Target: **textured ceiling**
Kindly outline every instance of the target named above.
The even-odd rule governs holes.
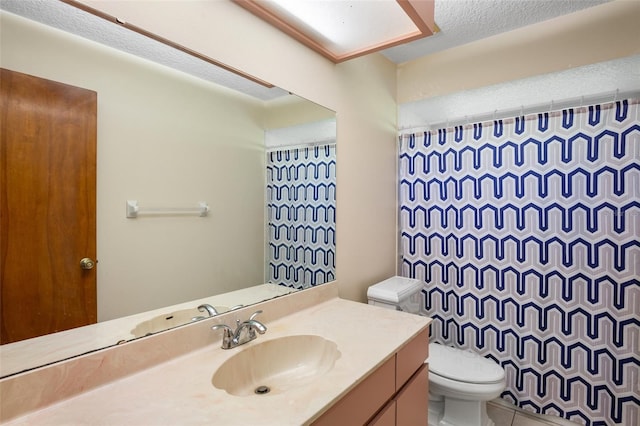
[[[610,0],[435,0],[435,20],[442,31],[434,36],[382,51],[384,55],[395,63],[401,63],[453,47],[603,3]],[[0,8],[49,25],[177,69],[264,100],[272,99],[287,93],[279,89],[268,89],[210,64],[110,23],[55,0],[0,0]],[[333,0],[315,0],[320,1],[337,1]],[[367,1],[383,1],[379,0],[362,0]]]
[[[401,63],[440,51],[553,18],[610,1],[611,0],[435,0],[435,20],[441,31],[433,36],[382,51],[387,58],[396,63]]]
[[[268,88],[240,76],[173,48],[112,23],[57,0],[0,0],[0,9],[5,10],[24,17],[114,48],[155,62],[237,91],[262,100],[270,100],[289,94],[278,87]]]

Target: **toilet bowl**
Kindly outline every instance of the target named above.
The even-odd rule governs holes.
[[[449,347],[432,342],[429,346],[429,391],[430,395],[429,408],[429,426],[493,426],[494,422],[488,417],[486,410],[486,401],[496,398],[501,394],[505,386],[505,374],[503,369],[496,363],[473,352]]]
[[[505,388],[505,374],[503,369],[495,362],[471,351],[463,350],[434,343],[429,343],[429,357],[426,361],[429,369],[429,426],[494,426],[495,424],[488,416],[486,410],[486,402],[499,396]],[[393,277],[369,287],[367,292],[369,304],[414,313],[419,313],[420,291],[423,285],[420,281],[402,277]]]

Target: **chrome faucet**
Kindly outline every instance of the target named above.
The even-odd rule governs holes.
[[[216,309],[212,306],[209,304],[203,304],[197,307],[197,309],[201,312],[203,312],[207,311],[210,317],[212,317],[218,315],[218,313]]]
[[[223,335],[221,347],[223,349],[230,349],[236,347],[253,340],[257,337],[256,332],[260,334],[264,334],[268,328],[265,325],[255,319],[263,310],[259,310],[252,314],[249,319],[242,322],[237,320],[237,326],[234,332],[231,327],[225,324],[220,324],[212,326],[212,330],[223,329]]]

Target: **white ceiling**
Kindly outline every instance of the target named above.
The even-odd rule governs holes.
[[[553,18],[610,1],[611,0],[435,0],[435,22],[442,31],[433,36],[388,49],[382,52],[387,58],[396,63],[400,63],[408,61],[440,51]]]
[[[281,97],[289,93],[277,87],[269,88],[259,84],[161,43],[57,0],[0,0],[0,9],[10,12],[15,14],[114,48],[155,62],[237,91],[265,101]]]
[[[387,58],[396,63],[401,63],[460,45],[607,2],[611,0],[435,0],[435,21],[442,31],[436,35],[382,51]],[[219,84],[230,87],[261,99],[270,99],[287,93],[279,89],[267,89],[207,63],[86,13],[56,0],[0,0],[0,8],[81,36],[155,61]],[[370,2],[388,0],[361,0]],[[312,0],[317,1],[338,1],[334,0]]]

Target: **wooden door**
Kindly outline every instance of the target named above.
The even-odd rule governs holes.
[[[81,269],[81,258],[96,259],[96,146],[97,96],[95,92],[0,68],[0,287],[0,343],[4,344],[97,322],[96,269]]]

